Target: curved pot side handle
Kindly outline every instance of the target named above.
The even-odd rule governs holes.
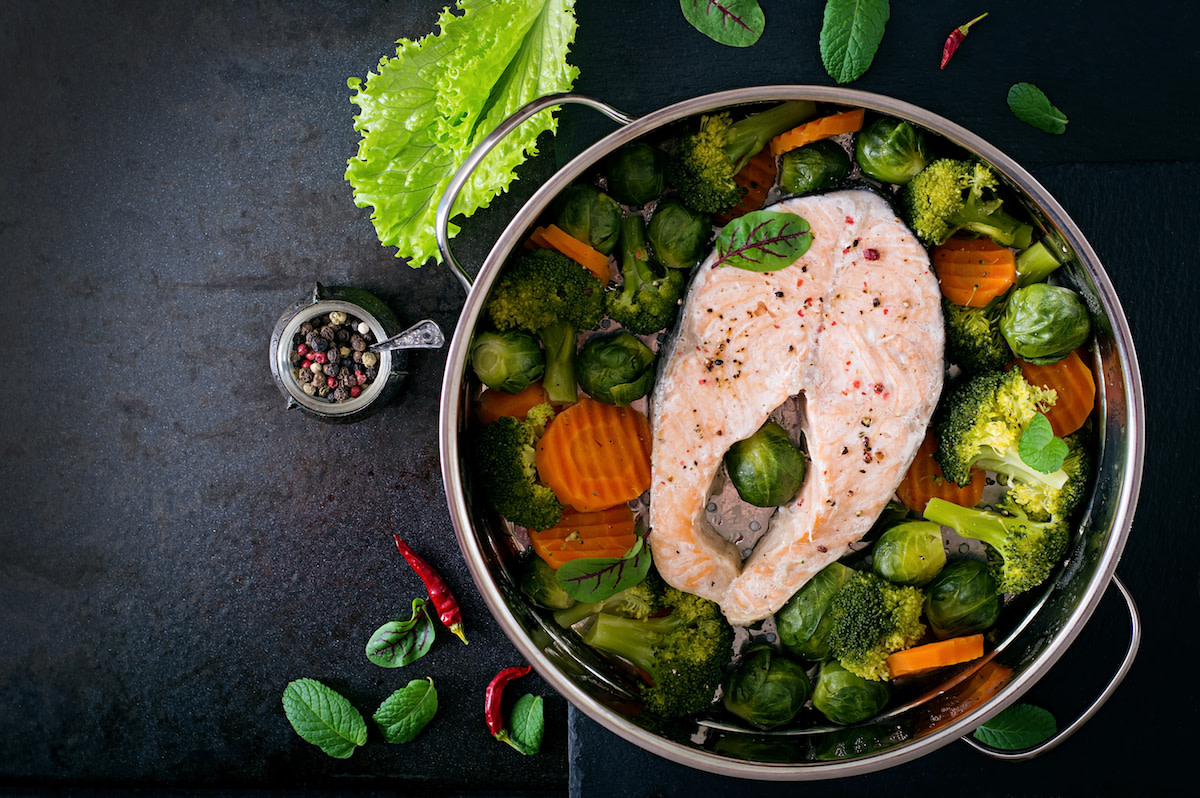
[[[1092,704],[1071,724],[1043,742],[1030,748],[1017,751],[1004,751],[987,746],[974,739],[970,734],[960,739],[982,753],[996,759],[1012,761],[1028,760],[1052,750],[1080,728],[1096,713],[1111,696],[1124,679],[1134,660],[1140,644],[1141,636],[1141,624],[1136,605],[1130,593],[1117,576],[1113,575],[1110,584],[1115,585],[1125,602],[1130,618],[1130,642],[1120,666],[1105,688]]]
[[[562,104],[579,104],[594,108],[621,125],[627,125],[635,119],[602,102],[586,96],[567,93],[557,93],[535,99],[516,111],[488,134],[468,156],[451,179],[438,205],[435,220],[435,234],[440,253],[466,291],[470,290],[473,277],[456,259],[449,247],[449,224],[453,205],[466,182],[487,154],[504,138],[512,132],[521,124],[543,110]]]

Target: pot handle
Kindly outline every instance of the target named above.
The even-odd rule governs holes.
[[[988,756],[999,760],[1018,761],[1031,759],[1049,751],[1064,741],[1090,719],[1111,696],[1124,679],[1133,662],[1140,644],[1141,634],[1141,624],[1136,605],[1130,593],[1118,577],[1114,575],[1110,583],[1116,587],[1124,600],[1130,617],[1130,642],[1120,666],[1106,687],[1092,704],[1071,724],[1043,742],[1033,747],[1018,751],[1004,751],[984,745],[969,735],[962,737],[962,741]]]
[[[622,125],[630,124],[635,119],[602,102],[587,96],[568,93],[558,93],[544,96],[531,101],[513,113],[481,140],[479,144],[468,156],[451,179],[438,205],[435,220],[435,234],[440,253],[466,291],[470,291],[473,278],[454,256],[449,247],[449,222],[453,205],[466,182],[485,157],[499,142],[523,123],[541,111],[561,104],[579,104],[593,108]]]

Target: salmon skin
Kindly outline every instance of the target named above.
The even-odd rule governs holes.
[[[715,253],[699,265],[681,311],[679,326],[660,354],[660,371],[650,402],[653,454],[648,537],[658,571],[670,585],[718,602],[731,625],[748,625],[772,615],[809,579],[865,535],[896,490],[923,438],[942,390],[944,335],[939,289],[927,253],[885,199],[868,190],[848,190],[787,200],[768,209],[800,215],[809,222],[814,238],[811,248],[792,264],[775,272],[757,273],[733,267],[714,268]],[[707,518],[706,504],[727,448],[757,431],[775,409],[796,395],[804,397],[801,421],[811,463],[799,495],[774,511],[766,531],[745,560],[738,548],[719,534]]]

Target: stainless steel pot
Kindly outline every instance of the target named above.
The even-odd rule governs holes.
[[[940,116],[892,98],[838,87],[764,86],[701,96],[634,119],[594,99],[563,94],[535,101],[501,125],[457,173],[439,207],[437,229],[442,254],[469,293],[449,350],[440,407],[440,442],[444,485],[459,544],[477,585],[501,627],[541,676],[583,713],[626,740],[670,760],[713,773],[765,780],[816,780],[860,774],[907,762],[960,738],[997,758],[1025,759],[1051,750],[1087,720],[1117,687],[1135,658],[1141,634],[1135,603],[1114,574],[1130,529],[1142,477],[1144,417],[1141,382],[1132,339],[1117,297],[1097,257],[1078,227],[1042,186],[1016,162],[974,134]],[[1098,483],[1065,566],[1035,599],[1021,622],[1007,631],[993,654],[866,725],[765,733],[724,723],[692,722],[679,726],[650,724],[638,718],[621,679],[604,661],[531,610],[516,587],[517,547],[506,524],[490,510],[473,485],[468,442],[472,427],[472,404],[480,392],[468,370],[467,353],[489,291],[500,269],[554,197],[616,148],[686,117],[732,107],[796,99],[856,107],[907,119],[972,152],[993,166],[1027,207],[1038,225],[1059,245],[1067,265],[1060,272],[1088,301],[1093,317],[1099,411]],[[500,236],[475,277],[454,258],[446,234],[453,201],[477,165],[493,145],[536,112],[565,103],[584,103],[623,125],[563,167],[534,194]],[[1050,740],[1024,752],[999,752],[984,748],[967,735],[1015,701],[1055,664],[1086,623],[1111,583],[1121,593],[1130,615],[1129,643],[1119,668],[1095,703]]]

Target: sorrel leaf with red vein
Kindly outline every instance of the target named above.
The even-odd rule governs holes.
[[[366,656],[373,663],[384,668],[396,668],[410,664],[425,655],[431,648],[435,634],[434,625],[425,608],[427,601],[417,597],[412,604],[412,617],[407,620],[394,620],[383,625],[372,634],[366,646]]]
[[[648,573],[652,560],[650,549],[644,545],[644,538],[640,538],[622,558],[581,558],[563,563],[556,571],[556,581],[570,596],[580,602],[592,603],[606,600],[617,593],[642,581]]]
[[[746,47],[755,43],[763,32],[765,25],[764,15],[757,0],[680,0],[681,9],[685,18],[697,30],[720,44],[736,47]]]
[[[749,213],[729,222],[716,239],[717,258],[712,267],[731,266],[757,272],[769,272],[784,268],[808,251],[813,239],[808,222],[797,214],[762,210]]]

